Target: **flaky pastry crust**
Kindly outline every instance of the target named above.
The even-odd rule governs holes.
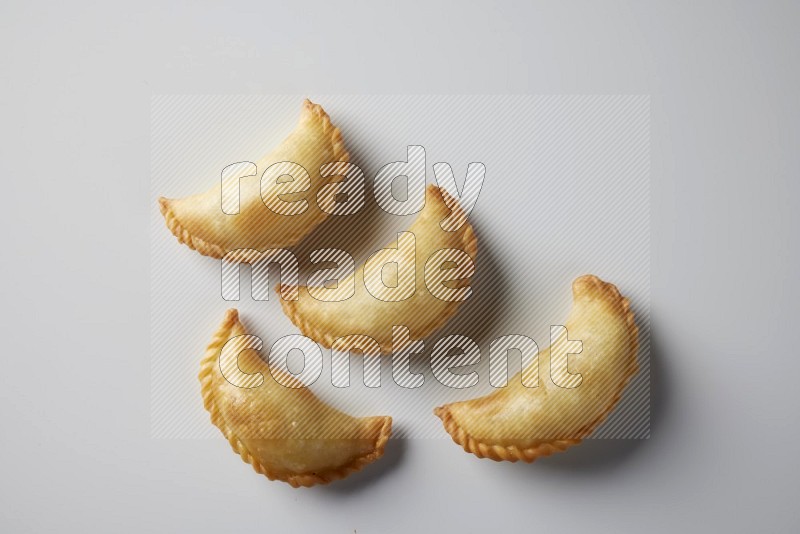
[[[619,401],[625,387],[637,371],[638,332],[628,299],[622,297],[615,286],[591,275],[577,278],[573,284],[575,300],[571,320],[567,324],[568,332],[587,338],[583,351],[594,351],[598,347],[615,354],[606,355],[615,367],[600,383],[600,387],[585,393],[592,396],[588,403],[558,404],[565,393],[555,388],[537,406],[532,401],[535,395],[547,395],[547,391],[539,388],[526,390],[518,384],[519,375],[505,388],[481,398],[445,405],[435,409],[433,413],[442,420],[445,429],[464,450],[478,457],[497,461],[528,462],[565,450],[578,444],[604,421]],[[540,361],[545,358],[549,372],[550,348],[540,354]],[[605,334],[604,329],[610,331],[613,340],[597,340]],[[546,419],[551,418],[543,424],[550,430],[538,428],[537,422]],[[579,387],[571,391],[578,395],[584,394]],[[590,323],[588,328],[581,328],[580,322]],[[518,421],[508,421],[507,416],[516,417]],[[550,380],[545,373],[541,380]],[[560,435],[548,436],[549,431]],[[599,360],[596,365],[602,366],[604,362]],[[508,425],[499,431],[500,424]]]
[[[269,455],[282,453],[270,450],[270,444],[281,442],[279,447],[274,447],[284,453],[288,450],[295,455],[303,455],[303,440],[295,438],[279,438],[261,439],[257,436],[242,436],[238,433],[245,427],[240,420],[224,413],[221,404],[227,401],[224,389],[230,387],[221,375],[219,360],[223,346],[232,338],[245,332],[235,309],[230,309],[226,314],[225,318],[208,347],[201,363],[199,377],[204,405],[209,413],[213,424],[218,427],[236,453],[257,472],[272,480],[281,480],[295,487],[325,484],[345,477],[382,457],[391,432],[391,417],[352,418],[325,405],[306,389],[286,390],[282,395],[293,395],[297,403],[309,403],[309,408],[301,413],[307,414],[309,424],[319,424],[314,418],[321,413],[334,412],[337,417],[354,427],[354,434],[369,436],[369,445],[365,446],[364,439],[352,440],[354,448],[362,452],[351,455],[345,463],[307,471],[293,472],[269,466],[276,463]],[[331,437],[331,445],[335,439],[337,446],[347,446],[346,440]],[[285,402],[272,406],[272,410],[289,409]],[[252,404],[238,402],[238,410],[247,410]],[[271,416],[266,410],[264,414],[248,414],[256,418]],[[266,446],[256,447],[261,453],[251,450],[253,444]],[[314,440],[318,442],[326,439],[317,435]],[[286,386],[274,384],[270,387],[282,388]],[[244,391],[243,395],[258,394]],[[273,380],[268,375],[264,380]],[[303,421],[294,422],[303,425]],[[266,383],[261,387],[268,387]]]
[[[409,327],[412,338],[419,339],[426,337],[441,327],[456,313],[462,302],[444,302],[431,295],[425,287],[423,266],[431,253],[438,250],[451,248],[461,250],[475,261],[478,254],[478,243],[474,230],[460,204],[445,190],[429,184],[426,189],[426,205],[409,231],[418,235],[417,243],[431,242],[418,248],[416,255],[417,288],[414,297],[402,302],[382,302],[368,294],[364,286],[364,266],[360,267],[343,285],[351,284],[355,276],[355,296],[343,302],[320,302],[311,297],[306,286],[300,286],[300,300],[280,300],[284,313],[303,334],[327,348],[331,348],[335,340],[349,335],[367,335],[376,340],[384,353],[392,352],[391,326],[396,325]],[[447,232],[438,225],[442,217],[451,211],[453,217],[464,221],[462,226],[457,232]],[[350,319],[349,325],[339,325],[336,320]]]
[[[237,215],[221,216],[220,194],[219,183],[203,194],[181,199],[169,199],[162,197],[158,198],[159,207],[168,228],[179,242],[204,255],[216,258],[222,258],[231,253],[228,257],[231,261],[242,261],[244,256],[235,251],[239,249],[255,249],[259,250],[292,246],[301,240],[326,218],[327,213],[315,207],[310,207],[306,214],[298,216],[291,216],[267,213],[258,193],[257,182],[248,189],[247,196],[256,198],[243,199],[243,202],[251,202],[254,210],[264,210],[263,214],[243,229],[234,227]],[[303,104],[300,121],[294,132],[269,155],[259,161],[255,183],[268,165],[281,161],[289,161],[303,165],[313,178],[322,164],[337,161],[346,162],[350,160],[340,130],[332,124],[329,116],[320,105],[306,99]],[[222,232],[228,243],[215,242],[213,238],[204,238],[199,234],[216,235],[219,240],[219,226],[226,229]],[[320,146],[309,155],[301,152],[308,146]],[[184,210],[185,222],[178,212],[178,205]],[[313,195],[323,183],[317,183],[312,188]],[[200,215],[191,213],[194,208],[201,209]]]

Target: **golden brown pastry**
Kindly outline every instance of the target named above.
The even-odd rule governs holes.
[[[238,181],[239,211],[234,215],[222,211],[222,184],[219,180],[206,192],[179,199],[159,198],[160,208],[168,227],[180,242],[205,255],[220,258],[237,249],[263,250],[293,246],[324,220],[331,208],[323,211],[317,204],[316,197],[318,192],[326,183],[336,181],[320,178],[319,171],[322,164],[337,161],[347,161],[349,157],[338,128],[334,127],[322,107],[305,99],[297,127],[277,148],[256,163],[254,174],[241,178],[237,175],[226,178],[225,191],[235,196]],[[295,182],[287,182],[281,177],[284,172],[291,172]],[[304,176],[298,167],[280,162],[289,162],[302,166],[308,174]],[[287,191],[301,191],[307,187],[308,191],[287,193]],[[262,175],[266,172],[267,176],[262,184]],[[325,195],[331,200],[335,195]]]
[[[298,300],[282,300],[281,304],[285,313],[304,335],[329,349],[337,339],[349,336],[368,336],[377,341],[383,351],[392,352],[392,326],[406,326],[412,339],[421,339],[438,329],[454,314],[460,305],[471,293],[469,278],[474,272],[474,262],[477,256],[477,239],[459,204],[443,190],[429,184],[426,190],[426,204],[409,229],[401,234],[397,241],[372,256],[350,276],[338,282],[339,291],[354,287],[354,294],[343,300],[332,302],[321,300],[318,294],[311,295],[307,286],[300,286]],[[457,231],[446,231],[439,224],[449,216],[462,222]],[[400,268],[383,270],[369,266],[379,266],[386,261],[393,261],[399,258]],[[414,292],[406,292],[407,283],[399,284],[398,277],[406,281],[416,279]]]
[[[274,369],[272,374],[255,350],[242,350],[256,348],[249,340],[258,339],[247,335],[235,309],[227,312],[225,319],[207,349],[199,375],[205,408],[209,411],[212,423],[218,427],[237,453],[258,472],[273,480],[283,480],[294,487],[328,483],[347,476],[381,457],[391,431],[391,417],[354,418],[321,402],[316,396],[288,375],[277,376]],[[229,379],[242,386],[236,387]]]
[[[638,369],[637,358],[638,341],[636,328],[628,299],[622,297],[615,286],[590,275],[577,278],[573,284],[573,308],[566,324],[567,335],[561,335],[551,347],[539,353],[539,386],[531,388],[524,386],[518,374],[507,386],[481,398],[448,404],[433,411],[443,421],[446,431],[467,451],[481,458],[530,462],[580,443],[606,418],[618,401],[625,386]],[[554,368],[552,381],[550,375],[552,354],[564,358],[574,340],[582,341],[582,350]]]

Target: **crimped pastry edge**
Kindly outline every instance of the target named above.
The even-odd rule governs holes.
[[[192,235],[179,221],[170,206],[169,199],[161,196],[158,200],[160,212],[164,216],[167,227],[179,242],[203,255],[219,259],[225,257],[228,252],[221,246]],[[332,124],[330,118],[321,105],[312,103],[308,98],[303,101],[303,108],[311,112],[322,122],[323,132],[330,134],[333,150],[333,161],[349,161],[349,153],[346,149],[340,129]],[[241,254],[234,253],[228,256],[229,260],[238,262],[246,258]],[[292,246],[303,238],[305,234],[290,242],[286,242],[283,246]]]
[[[259,461],[235,435],[225,422],[215,402],[214,389],[212,382],[212,376],[222,348],[229,339],[234,325],[239,322],[237,309],[229,309],[223,322],[209,345],[201,362],[201,368],[198,378],[201,384],[201,393],[205,408],[209,412],[211,421],[222,433],[236,453],[258,473],[270,479],[286,482],[293,487],[308,487],[320,484],[326,484],[346,477],[382,457],[391,432],[392,417],[386,416],[373,450],[369,453],[361,456],[340,467],[320,473],[302,473],[285,476],[271,471]]]
[[[486,458],[496,461],[507,461],[514,462],[521,461],[530,463],[539,458],[547,456],[557,452],[562,452],[571,446],[579,444],[582,439],[564,440],[554,440],[534,446],[522,448],[515,445],[508,446],[497,444],[490,444],[482,442],[467,433],[453,418],[448,405],[434,408],[434,414],[442,419],[445,429],[451,436],[454,442],[462,446],[465,451],[473,454],[479,458]]]

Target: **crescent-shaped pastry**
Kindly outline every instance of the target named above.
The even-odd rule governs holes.
[[[530,462],[580,443],[606,418],[620,398],[625,386],[638,369],[637,358],[638,343],[637,330],[628,300],[622,297],[615,286],[590,275],[577,278],[573,284],[573,308],[566,324],[567,334],[557,338],[551,347],[539,353],[538,362],[541,375],[538,387],[526,387],[518,374],[507,386],[483,397],[445,405],[434,410],[455,442],[480,458]],[[552,354],[565,354],[568,342],[582,341],[582,350],[569,358],[568,368],[582,376],[576,387],[565,387],[575,375],[568,376],[565,364],[550,377]],[[530,367],[524,370],[530,377]]]
[[[235,338],[233,344],[248,337],[235,309],[227,312],[225,319],[207,349],[199,375],[205,408],[209,411],[212,423],[217,426],[236,452],[258,472],[273,480],[281,480],[295,487],[327,483],[347,476],[381,457],[391,431],[391,417],[354,418],[327,405],[287,374],[276,376],[277,370],[271,372],[255,351],[243,341],[220,364],[225,344]],[[248,379],[237,387],[227,379],[237,363],[238,353],[238,372]],[[225,366],[229,370],[223,375]]]
[[[345,148],[339,129],[333,126],[328,115],[321,106],[305,99],[298,124],[293,132],[274,150],[256,163],[256,168],[251,175],[243,177],[237,175],[225,177],[225,191],[234,197],[238,191],[239,202],[238,213],[228,214],[222,210],[223,185],[220,180],[206,192],[179,199],[159,198],[160,209],[170,230],[179,241],[204,255],[221,258],[229,252],[239,249],[265,250],[292,246],[302,239],[326,218],[327,213],[313,201],[321,187],[325,185],[319,175],[320,167],[326,163],[348,160],[349,156]],[[287,184],[281,177],[291,174],[296,184]],[[261,177],[266,171],[270,173],[262,183]],[[269,208],[264,200],[273,202]]]
[[[477,240],[473,229],[458,202],[444,190],[432,185],[427,185],[425,206],[407,231],[401,233],[397,241],[374,254],[348,277],[338,282],[338,288],[354,288],[354,294],[343,300],[335,301],[322,301],[310,294],[308,286],[300,286],[298,300],[281,300],[282,308],[287,316],[305,336],[330,349],[337,339],[347,338],[353,342],[336,345],[340,348],[354,347],[362,343],[356,339],[373,338],[385,353],[391,353],[393,346],[393,326],[402,326],[409,329],[403,340],[424,338],[443,325],[454,313],[471,292],[467,280],[474,272],[474,261],[477,256]],[[395,294],[402,285],[397,282],[402,277],[405,282],[416,279],[414,291],[398,298]],[[394,269],[373,269],[365,275],[365,269],[372,262],[377,265],[392,261],[401,267]],[[460,225],[456,231],[445,231],[440,223],[448,218]]]

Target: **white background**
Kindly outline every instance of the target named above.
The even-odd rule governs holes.
[[[0,463],[0,527],[5,531],[264,531],[351,532],[574,530],[593,528],[616,531],[792,531],[798,527],[798,401],[793,327],[798,318],[797,245],[799,84],[797,69],[799,7],[788,2],[577,2],[478,4],[397,3],[374,7],[328,2],[183,5],[139,2],[118,6],[5,2],[0,7],[1,169],[5,187],[2,298],[6,364],[0,378],[3,454]],[[463,454],[446,439],[398,441],[377,468],[327,488],[296,490],[254,475],[220,440],[154,440],[150,438],[149,277],[150,97],[158,93],[391,93],[650,94],[652,98],[652,310],[655,401],[650,441],[597,441],[531,466],[491,463]]]

